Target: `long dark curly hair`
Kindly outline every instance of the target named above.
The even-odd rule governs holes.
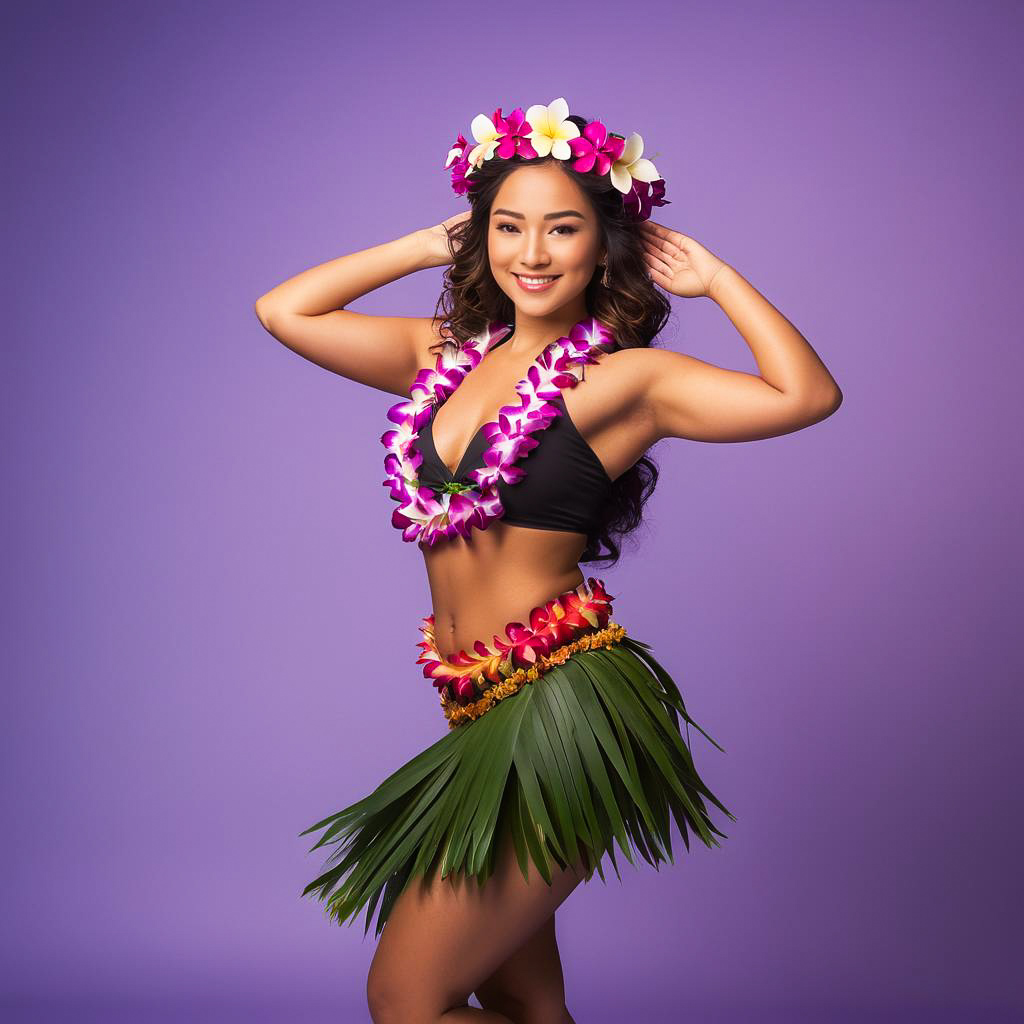
[[[557,160],[558,166],[574,180],[589,199],[598,218],[606,259],[608,285],[602,284],[603,268],[598,267],[584,292],[588,314],[610,329],[618,348],[649,347],[670,318],[671,304],[647,276],[642,239],[635,221],[630,220],[623,207],[622,196],[606,176],[574,171],[568,161]],[[449,231],[449,247],[453,262],[446,270],[434,317],[442,337],[459,344],[480,333],[494,320],[514,324],[515,306],[491,274],[488,255],[488,236],[491,206],[503,180],[518,167],[550,162],[554,157],[526,158],[516,155],[509,159],[490,159],[472,171],[473,186],[467,194],[471,205],[471,216]],[[590,533],[580,561],[614,565],[620,557],[622,539],[641,525],[643,506],[654,491],[659,475],[657,464],[646,454],[616,479],[599,525]],[[582,132],[588,121],[582,117],[569,116]]]

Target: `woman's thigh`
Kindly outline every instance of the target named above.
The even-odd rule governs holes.
[[[530,862],[528,880],[524,878],[506,834],[494,873],[481,888],[473,878],[450,875],[442,880],[437,872],[428,883],[418,878],[396,900],[380,938],[367,979],[367,995],[375,1021],[399,1020],[410,1023],[435,1021],[445,1010],[460,1004],[532,937],[587,874],[582,866],[560,870],[552,864],[552,883],[549,887]]]

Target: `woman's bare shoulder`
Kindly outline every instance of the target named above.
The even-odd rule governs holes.
[[[654,369],[651,350],[643,348],[621,348],[596,355],[596,362],[585,364],[579,372],[580,381],[569,400],[573,417],[584,434],[622,428],[632,421],[642,420],[648,413],[644,401]]]
[[[649,347],[616,348],[600,355],[593,369],[593,379],[598,382],[604,398],[616,400],[615,404],[624,407],[635,403],[645,394],[653,377],[669,367],[664,356],[673,357],[679,354]],[[588,364],[585,377],[590,380],[591,368]]]

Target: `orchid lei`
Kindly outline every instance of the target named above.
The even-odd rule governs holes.
[[[477,144],[471,147],[461,132],[447,156],[444,167],[452,169],[452,189],[459,195],[465,194],[478,183],[471,178],[473,171],[495,156],[505,160],[517,155],[529,160],[549,156],[570,162],[575,171],[608,175],[613,186],[621,193],[627,216],[636,221],[648,220],[654,206],[668,205],[670,201],[664,199],[665,184],[652,161],[643,157],[644,139],[635,131],[628,138],[609,131],[599,119],[588,122],[582,131],[569,118],[569,108],[565,98],[557,98],[547,105],[534,104],[525,111],[519,106],[503,118],[500,106],[491,119],[481,113],[472,120],[470,131]]]
[[[534,360],[526,377],[514,386],[521,402],[500,407],[498,418],[480,428],[490,443],[483,456],[484,466],[466,475],[474,483],[450,482],[438,492],[420,483],[418,473],[423,457],[415,444],[421,428],[493,346],[513,328],[499,321],[491,321],[487,328],[458,347],[446,341],[432,368],[421,368],[409,390],[411,397],[390,407],[386,417],[398,426],[383,433],[380,439],[388,452],[385,458],[386,479],[382,482],[400,506],[393,511],[392,522],[407,543],[416,540],[431,546],[441,540],[468,535],[473,528],[484,529],[505,512],[497,490],[501,483],[513,484],[525,477],[525,471],[513,464],[540,443],[531,435],[545,429],[563,411],[549,400],[557,397],[564,386],[574,387],[580,380],[572,364],[597,363],[596,354],[615,345],[610,331],[594,317],[577,323],[568,334],[553,342]]]
[[[423,673],[440,692],[442,705],[448,714],[450,703],[465,705],[490,691],[492,684],[500,684],[522,668],[524,681],[536,678],[547,660],[566,644],[610,625],[612,598],[601,580],[591,576],[586,581],[531,610],[528,624],[512,621],[505,626],[504,639],[495,634],[490,646],[479,640],[473,645],[475,656],[461,650],[450,658],[445,658],[437,648],[433,614],[423,618],[420,629],[425,639],[417,645],[423,650],[416,664],[424,664]]]

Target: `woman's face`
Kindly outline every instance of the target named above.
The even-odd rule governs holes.
[[[504,179],[492,204],[488,232],[488,252],[491,271],[498,285],[518,308],[530,316],[546,316],[579,299],[592,278],[597,264],[602,255],[597,217],[586,195],[572,179],[552,162],[518,169]],[[554,282],[539,289],[530,289],[522,278],[555,278]]]

